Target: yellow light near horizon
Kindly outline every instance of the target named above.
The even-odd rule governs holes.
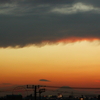
[[[94,82],[95,80],[99,80],[100,74],[99,75],[100,65],[99,57],[100,51],[100,46],[94,44],[98,42],[96,41],[95,41],[91,43],[86,41],[81,41],[83,42],[78,42],[66,44],[50,45],[46,45],[42,47],[35,47],[35,46],[20,48],[16,49],[12,48],[0,49],[0,65],[1,77],[0,82],[3,83],[8,81],[12,83],[15,82],[20,83],[20,79],[21,81],[21,83],[27,83],[27,82],[31,83],[32,79],[37,83],[39,79],[45,78],[50,80],[56,83],[59,82],[59,79],[62,79],[62,82],[68,83],[71,84],[77,83],[78,85],[78,80],[81,80],[79,81],[85,83],[89,83],[90,81]],[[61,83],[61,82],[59,83],[60,85]]]

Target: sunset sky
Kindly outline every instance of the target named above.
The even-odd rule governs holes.
[[[0,0],[0,87],[12,86],[14,85],[37,84],[50,85],[57,86],[84,87],[100,87],[100,26],[100,0]]]

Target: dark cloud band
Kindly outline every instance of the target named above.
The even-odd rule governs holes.
[[[29,45],[42,45],[46,44],[59,43],[59,41],[64,42],[71,42],[80,41],[85,39],[90,40],[100,39],[100,27],[99,29],[100,23],[100,19],[99,21],[100,15],[100,9],[97,3],[92,0],[90,2],[90,0],[82,2],[82,0],[76,2],[76,0],[58,0],[58,2],[55,0],[42,0],[44,1],[39,0],[35,1],[37,0],[30,1],[32,0],[26,1],[28,0],[23,0],[12,3],[6,4],[6,2],[13,2],[10,0],[6,0],[5,3],[5,4],[1,4],[0,17],[0,47],[10,47],[8,46],[15,47],[23,47]],[[3,2],[3,0],[0,0],[0,2],[4,3]]]

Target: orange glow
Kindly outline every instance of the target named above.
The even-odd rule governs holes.
[[[91,37],[92,38],[88,37],[90,38],[77,37],[71,37],[63,39],[57,41],[58,43],[63,42],[71,42],[84,41],[91,41],[100,40],[99,38],[95,38]]]
[[[47,42],[47,44],[51,44],[56,43],[54,44],[58,43],[56,44],[61,43],[71,43],[85,41],[91,41],[89,42],[95,41],[99,41],[100,39],[100,38],[88,37],[90,38],[86,37],[88,38],[80,37],[70,37],[66,38],[60,39],[53,41],[48,41],[50,40],[44,41],[42,41],[42,45],[45,45]]]
[[[99,83],[100,77],[100,55],[99,57],[100,51],[100,46],[94,44],[98,44],[98,41],[91,42],[83,41],[81,42],[76,42],[71,44],[61,45],[63,44],[55,45],[47,45],[40,48],[36,47],[28,47],[16,49],[6,48],[8,49],[0,49],[0,81],[1,83],[0,84],[4,83],[19,84],[36,84],[60,86],[69,86],[76,87],[74,86],[81,87],[100,87],[100,81]],[[41,79],[45,79],[50,80],[50,82],[40,81],[39,80]]]

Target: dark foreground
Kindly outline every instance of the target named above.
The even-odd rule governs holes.
[[[77,97],[71,96],[65,97],[61,96],[63,97],[53,96],[49,96],[51,97],[46,96],[36,97],[37,98],[30,96],[24,97],[24,98],[20,95],[8,95],[4,97],[0,97],[0,100],[100,100],[100,95],[96,96],[98,97],[94,96],[91,97],[87,96],[83,96]]]

